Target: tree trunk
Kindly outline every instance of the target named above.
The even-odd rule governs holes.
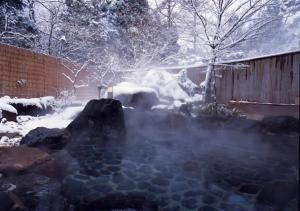
[[[213,90],[214,88],[212,83],[213,81],[213,73],[216,59],[215,55],[210,61],[207,68],[205,82],[205,88],[204,97],[205,103],[212,103],[213,101]]]

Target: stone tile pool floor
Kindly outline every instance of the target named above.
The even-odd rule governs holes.
[[[297,211],[299,203],[298,196],[298,184],[299,180],[297,144],[288,145],[299,137],[249,134],[232,131],[219,130],[211,131],[206,130],[195,134],[187,132],[180,135],[171,131],[148,131],[148,133],[133,131],[128,136],[128,140],[121,144],[111,143],[104,145],[99,145],[95,141],[83,140],[70,145],[65,149],[53,153],[52,156],[56,163],[54,168],[52,164],[44,164],[29,172],[2,179],[1,184],[9,183],[17,185],[16,193],[30,210],[123,210],[131,208],[137,210],[153,210],[174,211],[178,210],[223,211]],[[149,133],[155,133],[154,138],[150,138]]]

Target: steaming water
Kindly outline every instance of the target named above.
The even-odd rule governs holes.
[[[111,143],[104,146],[87,140],[82,140],[76,144],[72,144],[65,150],[54,153],[53,157],[64,164],[61,170],[67,173],[57,177],[45,176],[45,171],[40,169],[10,178],[4,181],[16,184],[19,189],[19,196],[36,210],[71,210],[79,207],[78,204],[86,204],[82,210],[92,209],[96,210],[141,209],[141,202],[146,202],[158,206],[159,210],[226,210],[230,211],[241,210],[282,210],[281,204],[263,202],[258,205],[255,199],[266,185],[278,180],[296,183],[298,179],[298,154],[294,147],[282,144],[281,140],[292,142],[294,138],[283,136],[265,136],[257,134],[252,134],[231,130],[200,129],[196,124],[184,128],[180,126],[168,127],[152,124],[148,126],[146,119],[143,126],[140,120],[133,119],[129,126],[128,137],[125,143]],[[289,204],[295,208],[298,202],[294,200]],[[58,202],[64,199],[65,206]]]

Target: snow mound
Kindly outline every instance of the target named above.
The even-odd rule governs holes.
[[[178,104],[177,100],[183,103],[187,102],[191,103],[197,101],[202,101],[202,95],[198,94],[197,93],[198,86],[191,81],[187,76],[186,70],[184,69],[177,74],[173,74],[166,71],[153,69],[147,72],[144,76],[140,76],[141,79],[139,83],[142,86],[150,87],[156,90],[160,99],[163,104],[167,102],[173,104],[173,103]]]
[[[1,111],[8,111],[8,112],[17,114],[18,113],[16,109],[12,106],[8,104],[0,98],[0,117],[2,116],[1,113]]]
[[[36,106],[42,109],[52,105],[54,105],[55,99],[54,97],[50,96],[38,98],[27,98],[29,99],[23,98],[10,98],[9,96],[5,96],[0,98],[0,118],[2,118],[2,111],[6,111],[12,113],[18,114],[17,110],[10,104],[22,104],[23,106],[27,106],[31,105],[32,106]]]
[[[8,104],[21,104],[25,106],[30,106],[28,105],[35,106],[36,106],[40,108],[46,108],[49,106],[54,104],[55,100],[56,99],[52,96],[48,96],[39,98],[10,98],[9,96],[5,96],[1,98],[0,97],[0,102],[2,102]]]
[[[2,119],[2,121],[0,123],[0,135],[1,133],[3,134],[8,134],[6,133],[14,134],[12,133],[20,134],[21,129],[22,131],[22,126],[15,122],[9,121],[4,120],[6,119]]]
[[[141,92],[151,93],[155,93],[157,96],[157,93],[155,89],[144,86],[139,86],[133,83],[127,82],[122,82],[113,87],[113,93],[114,97],[116,97],[122,95],[130,95]]]
[[[58,129],[66,128],[71,122],[84,108],[83,106],[81,107],[66,107],[63,111],[48,115],[38,117],[26,116],[17,116],[17,122],[9,121],[2,119],[0,123],[0,134],[18,134],[21,136],[18,138],[14,138],[7,140],[6,136],[0,137],[1,141],[0,142],[0,146],[12,146],[16,144],[18,145],[20,137],[25,136],[29,132],[34,129],[38,127],[55,128],[60,128]]]
[[[4,137],[0,137],[0,147],[10,147],[19,145],[20,141],[21,141],[21,137],[10,138],[6,136],[2,136]]]

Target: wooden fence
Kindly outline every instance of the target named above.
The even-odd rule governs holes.
[[[217,90],[217,100],[221,103],[227,103],[230,101],[245,101],[261,103],[284,104],[299,104],[299,83],[300,61],[300,51],[282,54],[245,60],[227,62],[224,66],[218,66],[217,76],[218,75],[216,86]],[[38,97],[50,95],[57,96],[62,89],[66,88],[70,88],[71,84],[61,73],[67,71],[64,65],[62,65],[61,59],[37,53],[24,49],[13,47],[8,45],[0,44],[0,97],[6,95],[14,97]],[[187,68],[188,72],[188,77],[197,84],[204,80],[205,76],[205,66]],[[82,99],[90,99],[98,96],[96,83],[90,87],[79,89],[78,96]],[[247,68],[240,68],[232,67],[233,64],[242,64],[247,65]],[[169,68],[169,72],[175,72],[183,68]]]
[[[230,66],[217,67],[221,69],[217,71],[221,78],[218,78],[216,83],[217,91],[217,98],[219,102],[226,103],[231,100],[236,101],[245,101],[261,103],[284,104],[298,104],[299,98],[299,83],[300,61],[300,51],[271,56],[239,61],[225,63]],[[236,64],[243,64],[248,66],[245,68],[237,68],[229,65],[233,65]]]
[[[68,73],[65,63],[62,63],[62,59],[38,53],[25,49],[15,47],[3,44],[0,44],[0,97],[7,95],[13,97],[23,97],[28,98],[46,96],[58,96],[63,89],[69,89],[73,86],[68,79],[61,74],[64,73]],[[78,90],[78,98],[92,98],[95,94],[97,97],[97,87],[89,87]],[[81,75],[82,79],[87,75]]]

